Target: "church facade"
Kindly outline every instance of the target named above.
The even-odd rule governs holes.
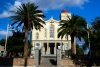
[[[41,29],[41,31],[33,29],[32,31],[31,38],[32,50],[31,48],[31,53],[34,57],[35,51],[34,52],[35,48],[36,48],[40,49],[41,53],[41,56],[50,56],[48,55],[56,56],[56,50],[60,48],[62,53],[64,52],[66,54],[71,53],[71,37],[69,35],[65,35],[62,39],[60,38],[58,38],[58,31],[56,31],[60,28],[59,23],[59,21],[62,20],[67,20],[68,19],[68,15],[71,19],[71,14],[72,13],[68,12],[68,10],[62,10],[61,14],[60,15],[60,20],[58,20],[57,20],[52,17],[49,19],[45,21],[45,25],[42,25],[45,27]]]

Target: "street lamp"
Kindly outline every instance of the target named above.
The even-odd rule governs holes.
[[[4,56],[6,56],[6,49],[7,41],[8,31],[11,30],[15,30],[13,29],[12,29],[11,25],[7,24],[7,29],[6,36],[5,47],[4,52]]]
[[[89,46],[90,56],[91,58],[91,53],[90,44],[89,35],[89,31],[86,33],[88,33],[88,38]],[[89,30],[89,25],[87,23],[87,29]]]

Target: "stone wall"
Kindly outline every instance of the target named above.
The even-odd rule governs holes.
[[[100,58],[81,58],[79,59],[61,59],[61,66],[100,66]]]
[[[74,60],[66,59],[62,59],[61,62],[61,66],[75,66],[74,62],[72,61]]]
[[[1,46],[0,44],[0,56],[3,56],[3,53],[1,53],[2,50],[4,53],[4,46]]]
[[[34,66],[34,59],[32,58],[0,58],[0,66]]]

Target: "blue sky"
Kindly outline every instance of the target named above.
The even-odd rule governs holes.
[[[12,15],[9,11],[16,10],[15,6],[17,6],[21,4],[22,3],[32,2],[36,4],[35,5],[39,6],[39,9],[41,9],[45,15],[46,16],[45,20],[49,19],[52,15],[55,19],[59,20],[60,14],[63,9],[65,9],[72,13],[72,14],[76,14],[81,16],[87,19],[85,20],[90,24],[91,21],[92,23],[92,19],[93,19],[98,16],[100,16],[100,2],[99,2],[100,0],[0,0],[1,1],[0,6],[0,39],[5,38],[6,30],[8,22],[9,23],[11,23],[9,18],[8,17]],[[9,30],[9,35],[10,35],[12,34]]]

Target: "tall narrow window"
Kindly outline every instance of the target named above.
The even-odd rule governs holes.
[[[54,38],[54,26],[52,24],[50,27],[50,38]]]
[[[37,31],[36,35],[36,39],[39,39],[39,33]]]
[[[47,37],[47,29],[45,27],[44,36],[46,40]]]

